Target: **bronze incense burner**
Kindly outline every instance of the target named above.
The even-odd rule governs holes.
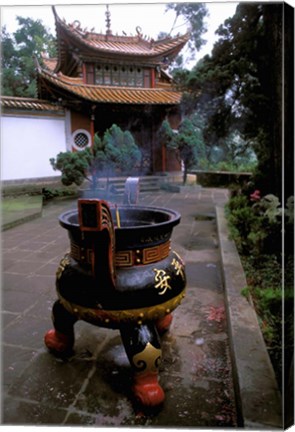
[[[53,352],[64,355],[72,351],[74,344],[74,325],[77,320],[83,320],[94,325],[120,330],[123,343],[134,374],[133,392],[137,400],[145,406],[156,406],[164,401],[164,392],[158,381],[158,375],[161,358],[161,348],[160,335],[169,328],[172,318],[171,312],[179,305],[183,297],[186,283],[184,263],[177,253],[171,250],[170,243],[173,228],[180,222],[180,214],[170,209],[132,205],[115,205],[103,200],[95,199],[78,199],[78,209],[65,212],[60,216],[59,221],[62,227],[68,230],[70,242],[70,251],[61,261],[56,274],[56,285],[58,300],[54,303],[52,312],[54,328],[45,334],[45,344]]]

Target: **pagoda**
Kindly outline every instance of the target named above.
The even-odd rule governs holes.
[[[57,39],[57,59],[42,55],[41,61],[37,63],[38,98],[60,105],[66,110],[67,150],[78,151],[92,145],[94,134],[98,133],[101,137],[106,129],[116,124],[123,129],[131,132],[142,153],[142,161],[139,170],[143,174],[165,171],[175,171],[181,169],[174,153],[161,146],[158,137],[158,131],[164,119],[168,119],[172,127],[176,129],[181,121],[180,102],[182,94],[174,89],[172,79],[167,71],[168,67],[188,41],[189,33],[175,37],[168,37],[157,41],[143,36],[140,28],[136,27],[136,36],[112,35],[109,10],[106,11],[106,34],[99,34],[82,28],[79,21],[68,24],[58,16],[53,6]]]

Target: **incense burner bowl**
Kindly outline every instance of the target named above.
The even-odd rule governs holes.
[[[169,328],[172,318],[171,312],[182,302],[186,281],[184,263],[178,254],[171,250],[170,242],[173,228],[180,222],[180,214],[170,209],[129,205],[113,205],[105,201],[96,199],[78,199],[78,210],[71,210],[62,214],[59,219],[60,225],[68,231],[71,251],[62,258],[56,274],[56,287],[58,298],[52,310],[54,328],[45,334],[45,345],[57,355],[71,353],[75,342],[74,333],[74,325],[77,320],[83,320],[97,326],[119,329],[124,347],[134,373],[133,393],[138,401],[144,405],[153,406],[161,404],[164,399],[164,392],[158,381],[158,375],[161,358],[161,346],[160,335]]]

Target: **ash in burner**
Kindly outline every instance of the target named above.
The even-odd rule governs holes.
[[[121,228],[149,226],[169,221],[171,219],[171,215],[167,214],[163,210],[151,209],[142,209],[133,207],[131,208],[123,208],[119,206],[111,210],[113,220],[115,224],[118,219],[118,213]],[[119,227],[118,223],[116,227]]]
[[[127,227],[135,227],[146,226],[153,225],[153,222],[149,221],[150,222],[145,221],[141,221],[135,220],[137,221],[131,220],[121,220],[121,226],[122,228]]]

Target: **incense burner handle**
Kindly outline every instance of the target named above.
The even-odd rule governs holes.
[[[92,239],[92,254],[91,259],[92,269],[92,273],[94,277],[104,289],[107,288],[115,288],[116,275],[115,270],[115,237],[114,226],[109,205],[106,201],[97,199],[78,199],[78,218],[81,232],[85,237],[88,236]]]

